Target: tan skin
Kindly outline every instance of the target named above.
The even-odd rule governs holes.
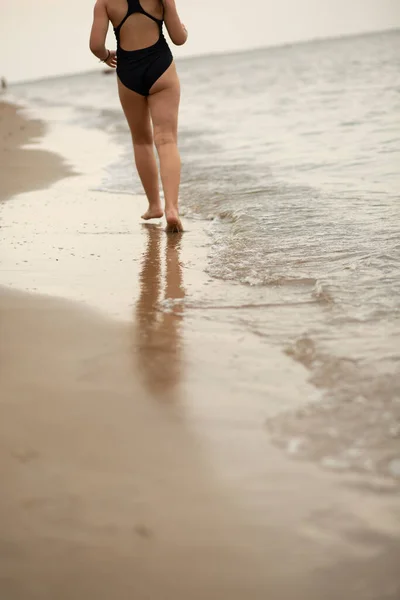
[[[180,84],[174,61],[167,70],[154,84],[147,98],[127,88],[118,80],[118,88],[121,104],[131,131],[136,165],[140,177],[149,203],[148,209],[141,218],[146,220],[163,217],[164,212],[160,197],[158,168],[154,151],[155,146],[159,157],[161,178],[165,201],[165,215],[167,223],[167,231],[182,231],[183,227],[179,216],[178,203],[181,167],[180,157],[177,144],[178,114],[180,98]],[[94,10],[94,16],[90,39],[90,48],[93,54],[112,68],[116,68],[117,64],[116,52],[105,49],[105,43],[110,21],[114,27],[118,26],[126,14],[128,6],[126,0],[97,0]],[[157,25],[145,16],[136,14],[130,17],[121,29],[121,46],[127,50],[133,50],[150,46],[157,41],[158,35]],[[182,45],[187,41],[187,32],[180,20],[174,0],[141,0],[141,4],[145,11],[157,18],[164,17],[166,27],[173,44]]]

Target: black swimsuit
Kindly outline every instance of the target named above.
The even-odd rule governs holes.
[[[172,63],[173,57],[162,31],[163,21],[156,18],[145,11],[142,7],[139,0],[128,0],[128,12],[122,21],[114,30],[117,42],[117,73],[120,80],[124,86],[137,93],[144,96],[148,96],[151,88]],[[158,41],[154,45],[141,49],[129,51],[123,49],[120,45],[120,31],[123,25],[130,16],[135,13],[140,13],[154,21],[158,24],[160,33]]]

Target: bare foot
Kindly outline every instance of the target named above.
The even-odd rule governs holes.
[[[151,220],[149,219],[159,218],[163,217],[163,211],[161,207],[149,207],[149,209],[143,214],[141,218],[145,220]]]
[[[183,226],[179,217],[179,215],[177,211],[170,211],[166,213],[166,218],[167,222],[166,231],[168,233],[178,233],[183,232]]]

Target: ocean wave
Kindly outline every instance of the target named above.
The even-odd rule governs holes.
[[[400,392],[398,371],[380,373],[373,364],[361,363],[349,357],[335,356],[322,349],[316,340],[304,334],[286,347],[286,354],[307,368],[310,373],[310,381],[324,393],[322,398],[295,412],[288,412],[268,420],[266,426],[274,442],[291,456],[317,462],[324,468],[334,470],[352,470],[364,473],[380,475],[400,482],[399,460],[400,420]]]

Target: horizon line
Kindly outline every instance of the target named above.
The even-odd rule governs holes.
[[[294,46],[311,44],[316,43],[320,43],[351,38],[356,38],[376,35],[388,33],[400,32],[400,26],[397,26],[388,28],[376,30],[368,30],[363,32],[339,34],[328,36],[317,36],[313,38],[302,39],[290,41],[279,42],[264,46],[256,46],[244,49],[230,50],[219,50],[206,53],[195,54],[182,57],[175,59],[179,62],[184,61],[225,55],[230,56],[238,54],[243,54],[265,50],[283,48]],[[8,89],[12,86],[24,85],[28,83],[37,83],[39,82],[78,76],[100,72],[94,68],[89,70],[69,72],[57,75],[49,75],[33,79],[29,79],[8,83]]]

